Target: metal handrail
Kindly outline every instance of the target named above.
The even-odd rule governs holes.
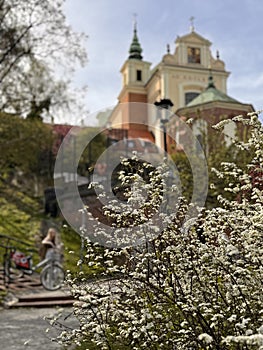
[[[26,242],[16,238],[9,236],[8,235],[0,234],[0,237],[7,238],[9,240],[15,241],[22,244],[27,245],[31,245]]]

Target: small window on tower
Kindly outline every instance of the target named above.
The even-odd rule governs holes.
[[[142,71],[141,70],[137,70],[137,81],[142,81]]]

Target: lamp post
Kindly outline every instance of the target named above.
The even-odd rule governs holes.
[[[112,135],[112,124],[109,120],[106,124],[106,168],[107,186],[111,187],[110,186],[110,182],[109,169],[109,150],[108,150],[112,143],[111,139]]]
[[[162,112],[162,108],[163,109],[169,110],[173,105],[172,101],[169,99],[161,99],[160,101],[156,101],[154,104],[155,106],[159,108],[161,112]],[[166,135],[167,133],[166,124],[169,120],[165,118],[163,118],[163,114],[161,113],[161,116],[160,121],[162,125],[163,132],[164,138],[164,150],[166,154],[167,152],[167,139]]]

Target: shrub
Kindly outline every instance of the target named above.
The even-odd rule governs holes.
[[[90,264],[103,265],[104,271],[103,278],[90,282],[85,279],[69,279],[73,294],[76,298],[74,313],[79,322],[79,327],[71,331],[63,331],[58,339],[65,344],[87,342],[91,342],[96,349],[170,349],[263,349],[263,321],[262,296],[263,214],[262,187],[256,186],[250,171],[256,167],[258,174],[263,172],[263,129],[255,112],[244,118],[240,116],[234,119],[251,126],[251,135],[247,143],[239,144],[242,149],[253,150],[253,158],[251,163],[247,164],[246,171],[239,169],[238,164],[224,163],[224,168],[218,175],[232,177],[239,180],[235,188],[230,184],[226,190],[235,194],[236,200],[230,200],[221,196],[219,200],[222,206],[208,210],[199,210],[198,220],[188,219],[189,205],[182,197],[175,204],[175,215],[171,218],[169,214],[163,218],[168,224],[152,239],[134,247],[97,249],[96,245],[88,241],[86,257]],[[122,264],[116,264],[116,258],[121,255],[126,257]],[[133,224],[140,230],[140,215]],[[159,176],[158,172],[152,172],[151,177]],[[125,182],[129,173],[122,177]]]

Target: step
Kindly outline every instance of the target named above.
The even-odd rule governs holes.
[[[33,294],[28,295],[24,295],[18,296],[19,300],[19,302],[34,302],[51,301],[49,300],[58,301],[71,301],[75,299],[70,295],[62,294],[53,295],[53,294],[42,293],[44,294],[37,294],[33,295]],[[52,293],[51,291],[50,293]]]
[[[39,308],[44,307],[65,306],[72,306],[74,301],[73,299],[71,299],[66,300],[59,300],[33,301],[19,301],[9,306],[9,308],[28,307],[35,307]]]
[[[42,289],[40,290],[33,290],[29,291],[21,290],[11,291],[6,298],[6,300],[3,305],[8,308],[27,307],[37,307],[72,306],[75,301],[76,301],[73,297],[70,292],[67,288],[63,288],[55,291],[47,291]]]

